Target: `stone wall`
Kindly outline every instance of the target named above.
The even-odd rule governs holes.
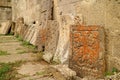
[[[42,17],[42,20],[47,19],[51,19],[51,15],[50,17],[51,13],[52,1],[50,0],[31,0],[33,1],[29,0],[12,0],[12,5],[13,9],[12,7],[13,15],[12,17],[13,21],[17,21],[15,20],[19,18],[19,17],[23,17],[25,21],[25,23],[30,23],[36,21],[41,21],[41,19]]]
[[[11,7],[11,0],[0,0],[0,6],[9,7]]]
[[[11,0],[0,0],[0,22],[3,22],[7,20],[11,20],[12,18],[12,13],[11,4]]]
[[[23,38],[23,39],[29,42],[34,45],[38,46],[38,49],[41,50],[42,50],[42,49],[44,46],[45,45],[43,39],[45,28],[47,24],[47,21],[52,19],[52,0],[31,0],[33,1],[29,0],[12,0],[12,11],[13,13],[12,20],[17,23],[18,22],[16,22],[18,18],[23,18],[24,20],[24,24],[26,24],[28,26],[25,31],[26,36],[25,34]]]

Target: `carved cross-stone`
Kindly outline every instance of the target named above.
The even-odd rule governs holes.
[[[71,26],[70,35],[71,45],[70,49],[71,54],[69,62],[70,62],[70,65],[69,65],[71,69],[75,70],[77,72],[78,76],[83,77],[88,76],[92,76],[97,77],[95,78],[102,77],[104,74],[105,68],[104,53],[105,53],[104,48],[104,32],[102,27],[96,26],[89,26],[73,25],[75,26]]]

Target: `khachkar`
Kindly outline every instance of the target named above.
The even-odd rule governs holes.
[[[104,56],[105,52],[104,45],[104,31],[102,27],[98,26],[87,26],[77,25],[73,25],[72,27],[71,25],[70,34],[70,45],[71,43],[70,49],[70,53],[71,53],[69,62],[69,67],[77,72],[78,76],[83,77],[88,76],[92,76],[97,78],[102,77],[103,77],[105,70],[105,63]]]

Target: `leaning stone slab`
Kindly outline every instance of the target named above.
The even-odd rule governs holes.
[[[32,32],[33,32],[33,35],[30,41],[31,44],[36,45],[36,42],[35,44],[37,37],[37,30],[36,32],[35,27]]]
[[[2,22],[1,25],[0,30],[0,34],[8,34],[10,30],[11,24],[12,26],[12,21],[5,21],[7,22]]]
[[[31,27],[29,26],[28,26],[25,32],[25,35],[24,40],[27,41],[28,41],[28,37],[29,37],[31,31]]]
[[[48,61],[46,62],[50,62],[50,61],[53,57],[55,53],[57,47],[59,34],[59,25],[57,21],[53,20],[49,20],[47,23],[46,32],[46,34],[45,38],[46,36],[45,43],[45,55],[42,57],[46,60]],[[48,56],[49,55],[51,56]]]
[[[14,34],[15,30],[15,22],[12,22],[11,31],[12,34]]]
[[[24,19],[25,18],[21,17],[17,19],[15,27],[15,36],[20,35],[21,35],[21,31],[24,27]]]
[[[27,37],[26,41],[30,42],[30,41],[32,38],[34,34],[34,26],[30,26],[30,31],[28,32],[30,32]]]
[[[33,31],[32,37],[30,41],[30,43],[36,46],[37,46],[37,42],[36,44],[38,32],[39,28],[38,29],[39,25],[39,22],[37,21],[35,22],[37,23],[32,25],[33,27],[32,33]]]
[[[70,25],[74,23],[74,19],[73,21],[72,16],[68,15],[62,15],[61,17],[60,15],[60,18],[59,27],[60,25],[59,30],[58,43],[56,51],[54,56],[53,61],[60,63],[63,63],[68,64],[69,56],[69,40],[70,42],[69,35],[70,30],[69,32],[70,29]]]

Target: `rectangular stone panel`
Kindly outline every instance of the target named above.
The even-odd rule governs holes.
[[[70,68],[71,68],[77,72],[78,76],[83,77],[88,76],[92,76],[97,77],[95,78],[102,77],[104,74],[105,68],[104,53],[105,53],[104,50],[104,32],[102,28],[103,27],[95,26],[81,26],[73,25],[75,26],[71,26],[70,34],[71,46],[70,50],[71,54],[70,59],[70,66],[69,64]]]
[[[52,53],[53,54],[54,54],[57,46],[59,33],[59,26],[57,21],[53,20],[49,20],[47,24],[47,28],[45,29],[47,29],[46,36],[45,51]]]
[[[46,31],[45,40],[45,53],[43,57],[45,61],[46,60],[48,62],[50,62],[52,59],[54,55],[57,48],[58,41],[59,35],[59,23],[55,20],[48,20],[47,23]]]
[[[0,6],[0,23],[3,22],[7,21],[8,20],[12,20],[12,8],[10,7],[5,6],[7,7],[4,6]],[[1,2],[1,0],[0,0],[0,4]]]

